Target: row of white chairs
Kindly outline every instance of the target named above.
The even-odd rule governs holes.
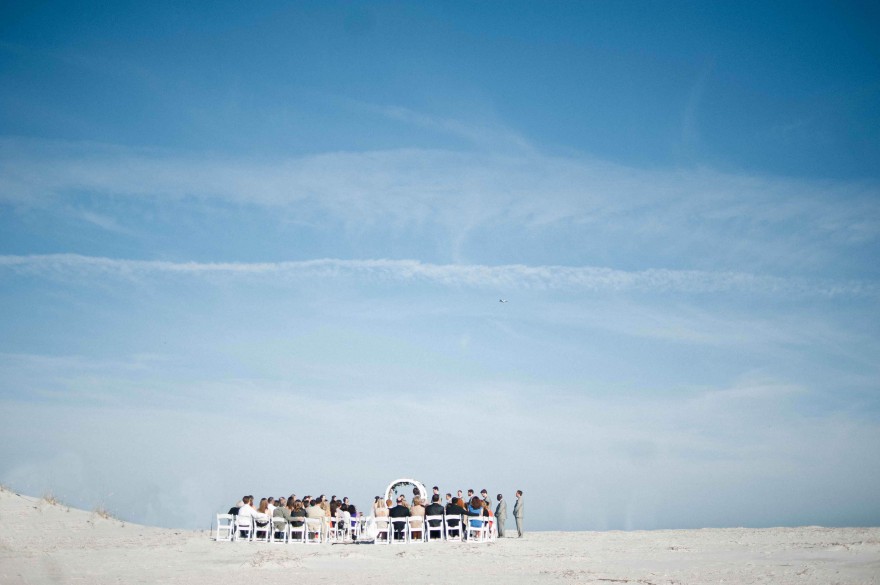
[[[449,541],[490,542],[497,537],[496,527],[491,517],[448,516],[444,515],[421,517],[361,517],[349,520],[333,518],[301,518],[302,526],[293,526],[283,518],[273,518],[264,526],[257,525],[252,517],[240,517],[229,514],[217,514],[214,539],[220,541],[274,542],[314,544],[341,542],[367,541],[385,544],[402,544],[416,542],[436,542]]]
[[[381,517],[373,519],[378,529],[375,541],[391,544],[417,542],[440,542],[445,541],[460,542],[464,540],[471,542],[488,542],[493,540],[497,537],[497,533],[493,518],[485,516],[478,517],[472,516],[438,515],[436,516],[393,518]]]

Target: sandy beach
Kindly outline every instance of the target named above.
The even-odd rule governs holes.
[[[669,530],[622,532],[529,532],[524,539],[509,538],[486,544],[450,543],[395,545],[320,545],[214,542],[207,531],[187,531],[141,526],[37,498],[2,490],[0,494],[0,518],[4,527],[0,539],[0,582],[5,584],[106,583],[289,583],[294,581],[305,583],[633,583],[661,585],[711,583],[767,583],[864,584],[880,582],[880,528],[802,528]]]

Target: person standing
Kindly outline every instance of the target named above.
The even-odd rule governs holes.
[[[496,524],[498,537],[504,537],[504,528],[507,515],[507,509],[506,502],[503,498],[502,494],[497,494],[497,500],[498,502],[495,511]]]
[[[523,493],[521,490],[517,490],[516,495],[517,500],[516,501],[513,512],[517,528],[518,535],[519,539],[523,537],[523,527],[522,529],[523,521]]]

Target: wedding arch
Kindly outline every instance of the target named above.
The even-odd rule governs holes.
[[[401,478],[390,483],[385,492],[385,500],[393,499],[392,494],[394,490],[402,486],[411,485],[417,490],[422,501],[427,502],[428,500],[428,493],[424,485],[420,482],[414,479],[408,478]]]

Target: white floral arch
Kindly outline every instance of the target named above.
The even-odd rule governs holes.
[[[424,484],[414,479],[408,478],[401,478],[390,483],[385,492],[384,500],[392,499],[392,492],[398,487],[406,485],[411,485],[417,489],[419,493],[419,497],[425,502],[427,502],[428,494]]]

